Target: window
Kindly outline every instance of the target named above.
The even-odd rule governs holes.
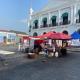
[[[45,18],[47,17],[43,18],[42,23],[43,21],[43,27],[47,27],[47,18]]]
[[[77,31],[80,35],[80,29],[79,29]]]
[[[63,21],[63,25],[69,24],[68,23],[68,13],[66,12],[62,14]]]
[[[34,28],[37,29],[38,27],[38,20],[35,20],[34,23]]]
[[[33,35],[34,36],[38,36],[38,35],[35,31]]]
[[[4,43],[6,43],[7,37],[5,36],[3,37]]]
[[[51,24],[52,26],[56,26],[56,16],[52,16],[51,19]]]
[[[78,10],[79,20],[80,23],[80,10]]]

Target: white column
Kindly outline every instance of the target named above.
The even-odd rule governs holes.
[[[48,19],[48,24],[51,24],[51,14],[49,12],[48,16],[49,15],[48,17],[49,21]]]
[[[61,21],[61,14],[60,10],[58,10],[59,16],[58,23],[62,22]]]
[[[75,23],[74,22],[74,9],[72,5],[71,8],[71,16],[70,21],[71,19],[71,24]]]
[[[38,22],[39,27],[37,28],[40,28],[40,16]]]
[[[41,25],[42,19],[41,15],[39,18],[39,29],[40,27],[42,24]]]
[[[74,7],[74,23],[76,23],[76,18],[77,10],[76,12],[77,4],[75,4]]]

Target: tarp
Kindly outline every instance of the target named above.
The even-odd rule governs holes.
[[[69,35],[63,34],[65,33],[54,33],[54,34],[49,36],[49,38],[59,40],[66,40],[71,39],[71,36]]]
[[[49,36],[54,34],[54,32],[49,32],[47,33],[36,37],[39,38],[44,39],[49,37]]]
[[[28,36],[24,36],[23,39],[27,39],[30,40],[28,39],[40,40],[47,39],[48,38],[60,40],[63,39],[71,39],[71,36],[61,33],[49,32],[48,33],[34,37]]]
[[[36,37],[30,36],[23,36],[23,40],[27,40],[25,39],[29,40],[33,39],[34,40],[39,40],[41,39]]]
[[[72,39],[80,39],[80,34],[77,32],[75,32],[71,34]]]
[[[71,36],[61,33],[49,32],[47,33],[36,37],[41,38],[45,38],[43,39],[48,38],[59,40],[64,39],[71,39]]]

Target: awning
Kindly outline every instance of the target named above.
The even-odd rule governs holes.
[[[51,19],[51,20],[55,20],[56,18],[56,16],[52,16]]]
[[[55,33],[53,32],[49,32],[47,33],[36,37],[39,38],[44,39],[49,37],[51,35]]]
[[[67,40],[71,39],[71,36],[69,35],[67,35],[63,33],[55,33],[51,35],[50,34],[49,38],[59,40]]]
[[[48,32],[48,33],[38,36],[36,37],[39,38],[43,39],[42,38],[44,39],[47,38],[59,40],[66,40],[71,39],[71,36],[67,35],[63,33],[58,33],[52,32]]]
[[[72,39],[80,39],[80,34],[76,32],[72,33],[74,34],[71,34]]]
[[[23,40],[39,40],[41,39],[36,37],[30,36],[23,36]]]
[[[62,17],[66,16],[64,17],[68,16],[68,13],[66,12],[62,14]]]

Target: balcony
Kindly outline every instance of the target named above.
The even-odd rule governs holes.
[[[48,27],[48,24],[44,24],[46,25],[40,25],[40,28],[44,28]]]
[[[38,29],[38,26],[33,26],[33,29]]]
[[[58,26],[58,23],[54,23],[56,24],[49,24],[49,27],[53,27]]]
[[[66,25],[70,24],[71,21],[70,20],[66,22],[60,22],[59,25]]]

